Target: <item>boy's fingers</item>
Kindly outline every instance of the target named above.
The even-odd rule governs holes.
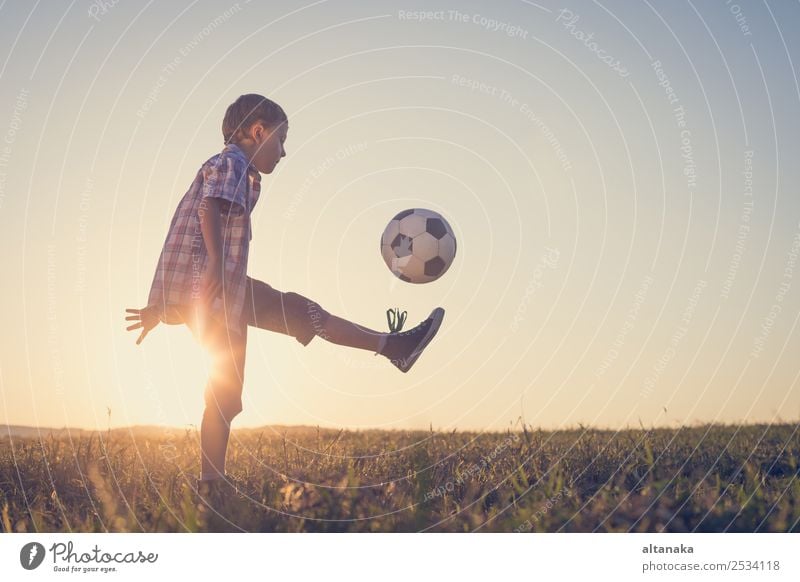
[[[147,331],[146,329],[142,331],[139,337],[136,342],[137,345],[139,345],[146,336],[148,333],[148,329]]]
[[[137,320],[137,321],[141,319],[141,316],[139,315],[130,315],[132,316],[128,316],[124,319],[127,321],[132,320]]]
[[[141,321],[137,323],[127,327],[126,330],[129,331],[137,329],[144,326],[143,325]]]
[[[141,313],[142,311],[141,309],[127,308],[126,307],[126,312],[129,313]]]

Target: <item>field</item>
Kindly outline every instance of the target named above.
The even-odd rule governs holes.
[[[193,487],[199,464],[198,434],[193,430],[118,429],[109,432],[16,437],[0,436],[0,519],[3,531],[75,532],[122,531],[308,531],[687,532],[800,532],[799,426],[783,425],[712,425],[667,429],[609,431],[586,428],[547,432],[523,426],[522,430],[502,433],[415,431],[342,431],[301,427],[270,427],[233,431],[228,457],[228,471],[244,494],[231,493],[210,510],[199,504]]]

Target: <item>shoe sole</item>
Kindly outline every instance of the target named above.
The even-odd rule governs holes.
[[[433,320],[431,325],[426,333],[417,345],[411,355],[406,360],[401,360],[397,366],[401,372],[406,373],[410,370],[421,354],[436,334],[442,323],[445,312],[444,308],[438,307],[431,312],[429,318]]]

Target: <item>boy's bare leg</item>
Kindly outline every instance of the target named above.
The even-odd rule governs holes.
[[[282,292],[261,281],[247,277],[244,317],[248,325],[293,336],[305,347],[316,335],[335,344],[367,350],[384,356],[403,372],[407,372],[413,365],[438,331],[444,316],[444,308],[436,307],[425,320],[411,329],[398,333],[379,332],[359,325],[331,314],[314,301],[294,292]]]
[[[336,344],[377,352],[379,349],[382,338],[387,334],[369,329],[334,315],[330,314],[327,318],[323,329],[319,332],[319,337]]]
[[[211,480],[225,476],[225,458],[230,432],[230,426],[224,419],[219,411],[210,406],[206,406],[203,416],[201,426],[201,480]]]
[[[206,388],[205,399],[205,407],[201,424],[201,480],[210,480],[225,477],[225,459],[230,433],[230,421],[241,409],[241,395],[243,382],[246,350],[246,329],[241,337],[221,326],[211,325],[204,342],[211,352],[212,360],[210,375]]]
[[[312,300],[293,292],[282,292],[259,280],[249,279],[245,302],[245,315],[249,325],[263,329],[294,336],[305,345],[316,335],[336,344],[377,352],[387,334],[364,327],[329,313]]]

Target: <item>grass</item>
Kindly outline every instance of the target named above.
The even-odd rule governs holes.
[[[227,495],[210,511],[198,503],[194,488],[200,457],[197,432],[119,430],[78,436],[0,439],[0,527],[5,532],[357,531],[638,532],[800,532],[799,426],[783,425],[711,425],[669,429],[611,431],[586,428],[547,432],[524,426],[522,431],[499,433],[412,431],[341,431],[300,427],[234,430],[228,452],[228,472],[245,491],[246,496]]]

